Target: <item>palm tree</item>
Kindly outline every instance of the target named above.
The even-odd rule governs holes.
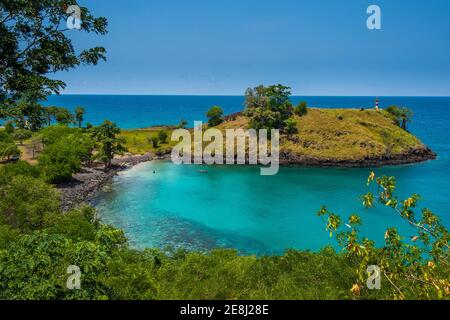
[[[75,110],[75,117],[78,123],[80,129],[82,127],[82,123],[84,120],[85,109],[84,108],[79,106]]]

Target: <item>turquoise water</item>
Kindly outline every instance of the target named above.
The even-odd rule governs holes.
[[[367,191],[365,183],[371,169],[340,169],[282,168],[277,176],[260,176],[258,167],[208,166],[209,174],[201,174],[196,166],[176,166],[169,163],[148,163],[136,167],[116,177],[110,187],[98,195],[94,202],[99,209],[104,221],[124,229],[132,244],[138,248],[171,246],[199,250],[221,247],[236,248],[243,253],[278,254],[289,248],[317,250],[326,245],[335,243],[325,231],[323,221],[314,214],[323,204],[342,216],[360,212],[364,220],[363,233],[372,238],[382,242],[385,228],[397,225],[405,236],[409,236],[412,230],[386,208],[366,211],[362,206],[359,197]],[[440,215],[446,224],[450,227],[450,97],[382,97],[379,104],[383,107],[393,104],[409,106],[414,112],[414,119],[409,128],[438,154],[438,160],[420,164],[376,169],[378,173],[397,176],[399,189],[404,197],[415,192],[423,196],[422,206],[427,206]],[[191,121],[204,119],[204,114],[209,107],[216,104],[222,106],[227,114],[243,109],[243,97],[198,96],[73,96],[50,97],[48,103],[72,108],[81,104],[87,108],[87,121],[96,124],[107,118],[117,122],[123,128],[144,127],[157,124],[177,124],[181,118]],[[359,107],[370,107],[373,103],[373,97],[293,97],[293,103],[303,100],[314,106],[336,108]]]
[[[244,253],[273,254],[280,253],[289,248],[317,250],[334,242],[325,231],[324,222],[314,214],[323,205],[344,216],[356,212],[361,213],[364,220],[363,233],[373,239],[382,241],[385,228],[392,226],[405,226],[400,228],[406,236],[411,232],[392,211],[381,209],[364,210],[359,197],[366,189],[365,182],[370,171],[366,169],[334,169],[282,168],[277,176],[260,176],[258,167],[211,166],[207,174],[198,172],[205,166],[177,166],[165,161],[140,165],[117,176],[112,185],[99,195],[96,202],[104,221],[124,229],[132,244],[138,248],[171,246],[199,250],[204,250],[218,247],[235,248]],[[419,190],[425,193],[425,206],[439,207],[448,201],[426,192],[427,188],[420,187],[420,180],[415,176],[432,164],[417,165],[377,170],[377,172],[398,176],[400,189],[404,195]],[[442,183],[439,187],[449,187]]]

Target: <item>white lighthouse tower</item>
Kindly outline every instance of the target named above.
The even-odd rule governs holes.
[[[379,111],[379,101],[378,96],[375,101],[375,110],[378,111]]]

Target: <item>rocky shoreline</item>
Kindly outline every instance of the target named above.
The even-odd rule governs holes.
[[[88,167],[83,167],[81,171],[73,176],[71,181],[58,185],[57,188],[60,192],[61,196],[61,206],[63,211],[66,212],[74,208],[80,204],[87,201],[93,197],[100,188],[111,181],[111,179],[121,171],[128,169],[140,163],[146,162],[155,159],[154,155],[149,153],[144,155],[131,155],[115,159],[112,162],[112,168],[106,171],[104,169],[103,165],[95,165]]]
[[[156,156],[150,153],[143,155],[131,155],[113,160],[113,167],[107,171],[104,170],[102,165],[88,167],[84,167],[80,173],[75,174],[72,180],[63,184],[57,186],[61,194],[61,202],[62,210],[66,212],[74,208],[84,202],[88,201],[94,197],[98,190],[111,181],[111,179],[121,171],[128,169],[138,164],[153,160],[167,160],[167,155]],[[378,167],[382,166],[395,165],[412,164],[436,159],[436,153],[426,147],[416,149],[411,149],[406,153],[394,155],[385,155],[377,157],[367,157],[363,159],[351,160],[320,159],[284,152],[280,152],[280,165],[311,167],[326,167],[359,168]]]
[[[376,167],[398,165],[411,164],[423,162],[436,159],[437,155],[432,150],[427,147],[421,148],[409,149],[406,153],[390,155],[383,155],[376,157],[368,157],[361,159],[352,160],[352,159],[341,160],[331,159],[321,159],[284,152],[280,152],[280,165],[291,165],[309,167],[332,167],[355,168],[361,168]]]

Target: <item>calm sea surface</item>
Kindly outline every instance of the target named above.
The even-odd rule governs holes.
[[[325,231],[323,221],[314,214],[323,205],[344,216],[354,213],[361,213],[364,222],[363,233],[381,243],[386,227],[397,226],[405,237],[410,236],[412,230],[390,211],[384,208],[373,209],[368,211],[362,208],[359,196],[367,191],[365,182],[371,169],[338,169],[282,168],[277,176],[264,177],[259,175],[259,169],[255,167],[208,167],[209,174],[200,174],[197,166],[177,166],[167,163],[150,163],[140,165],[116,177],[111,185],[98,195],[95,201],[104,221],[124,229],[132,244],[137,248],[169,246],[200,250],[219,247],[236,248],[243,253],[278,254],[289,248],[317,250],[334,242]],[[397,176],[400,195],[405,196],[415,192],[423,195],[421,205],[428,207],[441,216],[446,225],[450,226],[450,98],[406,97],[381,97],[380,102],[381,108],[393,104],[407,106],[414,111],[414,119],[409,128],[439,155],[438,160],[421,164],[376,169],[377,173]],[[204,120],[206,111],[213,105],[220,105],[227,114],[243,109],[243,96],[100,96],[66,95],[50,97],[46,104],[64,106],[70,108],[80,105],[87,109],[87,121],[96,125],[106,118],[115,121],[123,128],[135,128],[161,124],[177,124],[183,118],[191,123],[195,120]],[[311,106],[333,108],[373,107],[374,97],[293,97],[293,103],[304,100]]]

